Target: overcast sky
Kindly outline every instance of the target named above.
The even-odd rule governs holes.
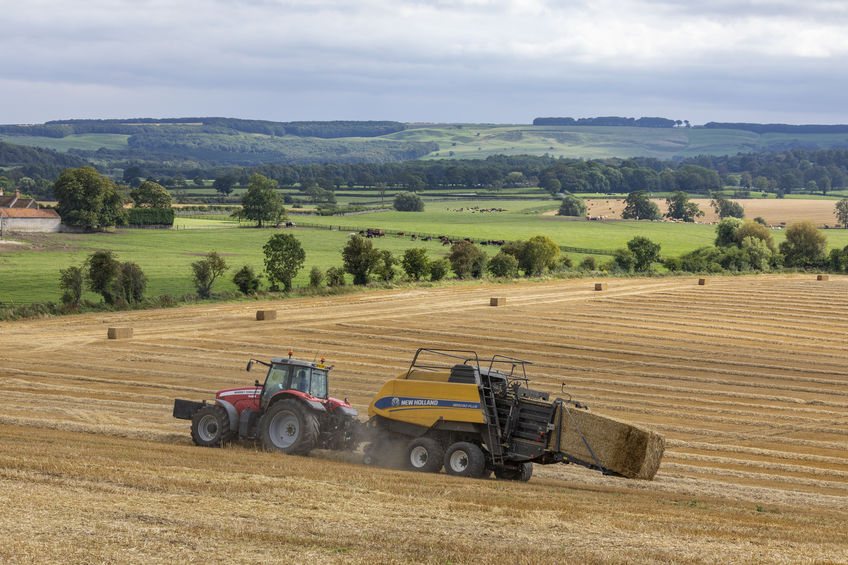
[[[351,0],[0,0],[0,123],[32,123],[64,118],[223,116],[277,120],[384,119],[406,121],[526,123],[538,116],[661,116],[699,124],[710,120],[803,123],[848,123],[845,100],[848,96],[848,1],[792,0],[718,1],[652,0]]]

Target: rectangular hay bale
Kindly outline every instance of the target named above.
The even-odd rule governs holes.
[[[560,449],[564,453],[586,463],[595,464],[593,454],[604,468],[628,478],[651,480],[658,471],[665,446],[665,439],[659,434],[585,410],[570,407],[564,410]],[[586,442],[591,448],[591,453],[587,447]]]
[[[607,289],[607,283],[595,283],[594,288],[595,291],[602,291]]]
[[[258,310],[256,313],[256,321],[262,321],[275,320],[277,316],[276,310]]]
[[[109,327],[107,331],[107,338],[111,340],[120,339],[129,339],[133,337],[133,328],[129,327]]]
[[[818,275],[817,276],[817,280],[820,281],[828,281],[829,279],[829,275],[820,274]]]
[[[506,298],[504,297],[493,297],[491,298],[490,299],[490,306],[502,306],[506,304]]]
[[[707,279],[704,278],[700,278],[698,281],[698,285],[703,286],[707,284]]]

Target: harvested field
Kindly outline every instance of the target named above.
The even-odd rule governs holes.
[[[182,562],[203,557],[217,561],[463,561],[547,562],[565,558],[583,562],[848,561],[848,374],[848,277],[833,276],[825,285],[810,275],[711,278],[704,288],[693,278],[622,279],[599,294],[584,280],[537,283],[461,285],[270,302],[201,305],[169,310],[99,314],[0,324],[0,370],[6,401],[0,419],[0,491],[3,562],[60,561]],[[304,458],[264,454],[242,445],[217,451],[192,447],[186,423],[169,417],[173,398],[208,399],[216,389],[253,382],[243,370],[246,358],[282,355],[291,347],[301,357],[325,356],[332,365],[331,390],[364,411],[371,396],[390,375],[405,369],[416,346],[477,349],[481,354],[501,353],[533,360],[531,376],[537,386],[558,394],[560,386],[598,412],[662,433],[668,441],[664,458],[654,482],[626,480],[571,466],[538,467],[530,484],[467,480],[358,466],[356,455],[325,454]],[[132,325],[133,340],[106,340],[107,326]],[[277,309],[278,320],[255,323],[256,309]],[[506,297],[507,308],[490,308],[487,298]]]
[[[744,207],[746,218],[752,219],[758,217],[762,217],[771,225],[787,224],[798,221],[809,220],[820,226],[827,225],[833,227],[837,225],[837,221],[835,213],[836,200],[812,199],[742,199],[737,201]],[[624,206],[624,199],[587,199],[587,214],[591,216],[604,216],[609,219],[620,219]],[[705,215],[697,219],[697,223],[715,223],[720,219],[710,205],[710,199],[694,198],[690,200],[696,203]],[[667,210],[667,205],[665,199],[652,199],[664,214]]]

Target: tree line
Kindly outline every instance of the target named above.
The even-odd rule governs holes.
[[[848,149],[807,150],[795,149],[776,153],[753,153],[730,156],[700,156],[674,162],[647,158],[580,160],[542,156],[494,156],[481,160],[430,160],[426,161],[289,164],[262,164],[258,166],[173,168],[163,159],[156,162],[128,160],[121,163],[124,182],[137,183],[150,178],[167,187],[176,188],[187,186],[189,179],[202,187],[206,179],[214,178],[216,188],[223,187],[222,193],[227,194],[233,186],[246,184],[251,174],[258,173],[275,180],[283,187],[307,188],[315,184],[323,190],[392,188],[415,191],[425,189],[448,190],[491,189],[538,186],[552,194],[564,192],[583,193],[673,192],[678,190],[698,194],[707,194],[729,185],[745,193],[759,191],[783,195],[800,191],[826,193],[848,186]],[[0,143],[0,165],[12,167],[3,174],[12,182],[27,177],[35,181],[34,195],[44,198],[51,198],[49,182],[57,177],[63,167],[79,165],[82,161],[74,156],[55,152]],[[211,150],[226,155],[228,151],[223,147]],[[254,158],[263,154],[258,148]],[[402,146],[391,150],[403,151]]]
[[[216,133],[239,132],[281,136],[287,135],[305,137],[331,138],[352,137],[376,137],[405,130],[407,126],[401,122],[389,121],[305,121],[283,122],[215,117],[187,117],[181,118],[81,119],[56,120],[34,125],[0,125],[0,134],[19,135],[31,135],[58,138],[76,134],[102,133],[132,135],[143,133],[159,132],[165,130],[175,133],[189,132],[204,133]]]
[[[738,123],[708,122],[701,127],[708,129],[731,129],[749,131],[760,134],[771,133],[788,133],[792,134],[811,133],[817,134],[826,133],[830,133],[841,134],[848,133],[848,125],[835,124],[835,125],[812,124],[802,125],[778,124]]]
[[[690,127],[688,120],[676,120],[660,117],[641,117],[637,119],[630,117],[607,116],[605,117],[598,117],[580,118],[576,119],[569,117],[537,117],[532,122],[534,126],[606,126],[629,127],[668,128],[678,127],[685,124],[686,127]]]

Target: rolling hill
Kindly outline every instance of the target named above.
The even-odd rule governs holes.
[[[67,153],[105,167],[121,167],[129,162],[168,162],[187,167],[250,166],[262,164],[359,163],[384,163],[418,159],[480,159],[495,155],[546,155],[576,158],[641,157],[672,159],[703,155],[726,155],[797,148],[818,149],[848,146],[848,132],[826,128],[811,131],[789,128],[784,131],[760,130],[750,124],[713,124],[690,128],[565,125],[421,124],[405,124],[397,122],[277,122],[223,118],[173,118],[168,119],[96,120],[67,120],[35,125],[0,125],[0,141],[18,145],[39,147]]]

